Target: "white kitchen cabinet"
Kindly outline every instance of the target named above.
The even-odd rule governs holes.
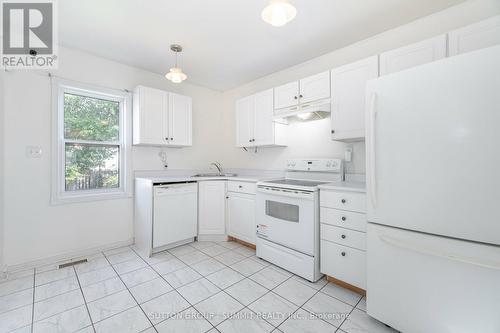
[[[278,146],[286,146],[286,131],[287,125],[273,121],[273,90],[270,89],[241,99],[236,102],[236,145],[239,147]]]
[[[299,101],[299,81],[294,81],[274,88],[274,109],[278,109],[290,107],[298,105]]]
[[[300,86],[299,103],[301,104],[315,101],[328,98],[330,97],[331,90],[330,83],[330,71],[326,71],[300,80],[299,85]]]
[[[199,194],[198,203],[198,235],[223,235],[226,233],[225,226],[226,181],[202,181],[198,183],[198,196]]]
[[[385,75],[420,65],[428,63],[442,59],[446,57],[447,45],[447,39],[446,35],[442,35],[393,50],[380,54],[380,76]]]
[[[228,204],[227,209],[228,231],[228,235],[251,244],[255,244],[256,221],[255,220],[255,194],[251,194],[234,192],[228,192],[227,197]]]
[[[332,123],[332,140],[349,141],[363,140],[365,136],[365,94],[366,82],[371,79],[378,77],[378,56],[373,56],[366,59],[349,64],[333,69],[331,73],[332,91],[332,113],[331,117]]]
[[[133,107],[133,145],[169,146],[174,147],[192,146],[192,103],[190,97],[180,95],[156,89],[143,86],[139,86],[134,90]]]
[[[449,56],[452,56],[500,44],[500,16],[495,16],[493,17],[465,27],[449,32]]]

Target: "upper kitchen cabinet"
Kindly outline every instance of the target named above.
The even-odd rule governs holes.
[[[134,90],[133,111],[133,145],[142,145],[180,147],[192,145],[192,101],[190,97],[185,96],[143,86],[139,86]]]
[[[309,77],[280,86],[274,88],[274,109],[280,109],[293,107],[301,104],[323,99],[330,97],[330,77],[329,70]]]
[[[496,16],[489,19],[449,32],[449,55],[452,56],[491,46],[500,44],[500,16]]]
[[[396,72],[413,67],[445,58],[446,57],[447,43],[446,35],[441,35],[436,37],[387,52],[380,54],[380,76]]]
[[[236,146],[241,147],[274,146],[286,146],[286,129],[287,125],[273,121],[273,90],[270,89],[241,99],[236,102]]]
[[[332,90],[332,140],[349,141],[363,140],[365,136],[365,94],[366,82],[371,79],[378,77],[378,56],[372,56],[372,57],[333,69],[331,74]]]

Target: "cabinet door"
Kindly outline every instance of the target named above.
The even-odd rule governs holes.
[[[274,144],[274,134],[275,124],[273,120],[273,90],[269,89],[255,95],[255,112],[253,128],[254,128],[254,145],[270,145]]]
[[[378,77],[378,60],[377,55],[369,58],[350,64],[332,70],[332,140],[354,140],[363,139],[365,135],[365,97],[366,81]]]
[[[168,137],[168,93],[157,89],[156,89],[141,86],[136,88],[134,95],[134,144],[164,145],[168,144],[167,135]]]
[[[298,105],[299,93],[299,81],[295,81],[290,83],[274,88],[274,109],[278,109]]]
[[[397,49],[380,54],[380,75],[384,75],[400,71],[409,68],[439,60],[446,57],[446,35],[442,35],[436,37]]]
[[[330,96],[331,89],[330,84],[330,72],[326,71],[300,80],[300,103],[305,103],[323,99],[331,97]]]
[[[232,192],[228,192],[228,204],[227,215],[228,221],[228,234],[234,237],[249,243],[255,244],[256,221],[255,220],[255,195]]]
[[[169,141],[170,145],[181,146],[192,146],[192,101],[191,97],[170,93],[169,96]]]
[[[253,95],[248,97],[241,99],[236,102],[236,143],[238,147],[248,147],[254,145],[253,139],[254,135],[255,104],[255,98]]]
[[[199,183],[199,229],[198,233],[204,235],[221,235],[225,234],[225,195],[226,181],[205,181]]]
[[[449,32],[449,55],[452,56],[495,45],[500,44],[500,16],[496,16],[489,19]]]

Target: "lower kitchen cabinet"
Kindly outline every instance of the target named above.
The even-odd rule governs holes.
[[[228,235],[251,244],[255,244],[256,221],[255,220],[255,195],[251,194],[234,192],[228,192],[227,199],[227,203]]]
[[[208,235],[223,235],[226,233],[225,226],[225,207],[226,185],[226,181],[202,181],[198,183],[199,188],[198,189],[199,196],[198,200],[199,204],[198,209],[198,232],[199,236]]]

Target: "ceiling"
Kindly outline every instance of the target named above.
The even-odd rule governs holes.
[[[263,22],[259,14],[269,0],[65,0],[59,2],[59,32],[62,45],[79,49],[126,64],[164,75],[174,63],[174,57],[168,48],[171,43],[179,43],[185,48],[180,57],[180,65],[188,75],[188,81],[214,89],[224,91],[261,77],[300,63],[426,15],[459,3],[464,0],[291,0],[297,9],[297,18],[284,27],[277,28]]]

